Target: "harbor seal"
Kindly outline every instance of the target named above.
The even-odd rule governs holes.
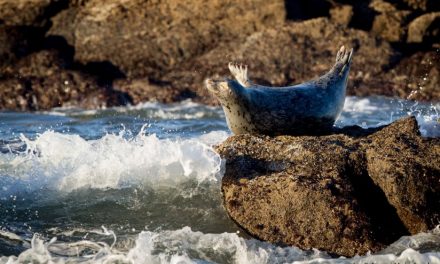
[[[349,50],[342,46],[336,56],[336,62],[329,72],[318,78],[301,84],[285,87],[270,87],[254,84],[248,77],[248,70],[247,66],[229,63],[229,68],[235,80],[228,79],[218,80],[207,79],[205,83],[206,87],[213,95],[217,97],[225,113],[228,126],[234,134],[241,134],[245,133],[271,135],[289,135],[322,134],[331,130],[344,105],[347,82],[354,49]]]

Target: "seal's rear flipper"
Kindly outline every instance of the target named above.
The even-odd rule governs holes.
[[[340,75],[341,75],[346,71],[344,70],[349,69],[350,65],[352,60],[353,48],[349,50],[345,49],[345,48],[343,45],[338,52],[336,58],[336,62],[334,66],[334,70]]]
[[[250,81],[248,78],[248,65],[229,63],[228,66],[231,73],[236,79],[243,87],[249,87],[251,86],[251,82]]]

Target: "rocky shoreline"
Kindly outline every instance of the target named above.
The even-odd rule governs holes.
[[[330,135],[316,136],[282,136],[272,137],[243,134],[232,136],[218,146],[217,150],[226,161],[225,174],[222,180],[222,191],[226,210],[232,219],[247,232],[253,236],[263,240],[284,245],[291,245],[306,249],[315,248],[339,255],[347,256],[362,255],[369,251],[377,252],[403,236],[428,231],[440,223],[440,140],[436,138],[421,138],[415,117],[409,117],[397,121],[385,127],[365,129],[356,126],[339,129]]]
[[[229,75],[226,66],[229,61],[238,61],[250,64],[251,78],[260,83],[279,86],[297,83],[319,76],[333,64],[335,50],[342,44],[354,47],[355,53],[348,91],[348,95],[383,95],[429,101],[440,101],[440,3],[435,0],[401,0],[327,1],[323,0],[303,1],[265,1],[259,0],[202,2],[198,1],[96,0],[19,0],[0,2],[0,109],[21,110],[38,110],[61,106],[77,106],[87,108],[131,104],[152,100],[168,103],[186,99],[208,104],[218,104],[203,88],[203,80],[208,77]]]

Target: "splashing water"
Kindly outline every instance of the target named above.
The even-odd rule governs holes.
[[[44,263],[53,262],[63,263],[68,260],[85,263],[199,263],[253,263],[257,264],[274,263],[388,263],[440,263],[440,252],[434,252],[422,253],[418,251],[427,242],[419,237],[428,236],[440,240],[440,233],[437,229],[430,233],[421,233],[410,240],[418,245],[413,248],[406,248],[398,255],[391,253],[385,253],[373,255],[359,256],[350,259],[342,258],[332,258],[324,252],[316,250],[304,251],[294,247],[280,247],[266,242],[262,242],[254,239],[244,239],[235,234],[228,233],[214,234],[205,234],[193,231],[188,226],[178,230],[157,232],[143,231],[124,246],[129,247],[121,250],[104,243],[98,243],[86,240],[72,243],[58,243],[55,238],[46,243],[35,235],[31,241],[31,248],[25,251],[18,257],[0,258],[0,261],[11,263],[21,263],[25,262]],[[391,247],[405,246],[405,239],[395,243]],[[103,235],[112,235],[116,241],[116,236],[104,229]]]
[[[33,141],[21,135],[21,139],[26,145],[26,150],[21,155],[7,154],[0,163],[11,166],[6,173],[10,176],[21,181],[20,185],[28,186],[27,190],[46,188],[66,191],[70,191],[86,187],[99,189],[112,188],[121,188],[135,186],[174,185],[189,179],[194,179],[198,182],[215,181],[220,170],[221,158],[207,145],[197,140],[192,139],[180,140],[160,139],[155,135],[146,135],[142,132],[130,139],[125,139],[122,132],[118,135],[108,134],[97,140],[86,140],[77,135],[68,135],[50,131],[39,135]],[[9,190],[8,185],[3,184],[3,191]]]
[[[221,159],[212,147],[224,140],[229,134],[221,109],[188,102],[178,104],[168,105],[149,103],[136,106],[87,111],[79,109],[57,109],[48,112],[22,113],[0,112],[0,263],[78,263],[333,263],[440,263],[440,228],[409,237],[404,237],[380,253],[350,258],[335,258],[319,250],[304,251],[294,247],[282,247],[252,239],[245,234],[229,219],[222,206],[220,180],[224,169]],[[365,127],[385,125],[401,117],[412,114],[416,115],[423,137],[440,137],[439,104],[425,104],[402,100],[382,98],[362,98],[348,97],[337,126],[354,125]]]

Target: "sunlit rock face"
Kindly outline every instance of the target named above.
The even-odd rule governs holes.
[[[16,0],[18,1],[0,1],[0,109],[29,110],[49,109],[58,106],[77,106],[91,108],[116,105],[134,104],[154,100],[166,103],[188,99],[212,105],[219,102],[203,88],[203,80],[214,77],[228,77],[227,62],[236,61],[248,64],[252,73],[251,78],[259,83],[274,86],[283,86],[297,84],[323,74],[333,62],[333,55],[340,45],[353,46],[355,54],[347,91],[349,95],[364,96],[377,95],[394,96],[413,100],[440,101],[439,83],[440,77],[439,36],[440,2],[436,0],[421,0],[331,1],[320,0],[306,1],[249,1],[217,1],[77,0]],[[47,52],[55,54],[47,61],[34,58],[44,57]],[[39,63],[28,63],[31,59]]]
[[[272,1],[242,1],[238,4],[234,1],[148,1],[144,0],[126,1],[114,1],[92,0],[82,5],[74,5],[69,9],[63,11],[53,18],[54,24],[48,34],[64,36],[69,44],[75,47],[75,59],[84,63],[96,61],[109,61],[121,69],[130,77],[142,77],[148,75],[157,76],[160,72],[171,69],[185,61],[221,43],[233,39],[243,39],[248,35],[265,27],[281,25],[285,18],[284,0]]]
[[[415,118],[405,118],[385,127],[367,130],[354,127],[337,130],[335,134],[317,137],[305,136],[299,137],[281,136],[272,138],[263,136],[240,135],[231,137],[216,148],[226,161],[226,170],[222,185],[225,206],[231,218],[252,235],[263,240],[306,248],[315,248],[342,255],[351,256],[381,249],[406,234],[414,234],[434,228],[440,222],[440,184],[438,180],[440,173],[440,141],[436,138],[421,138]]]

